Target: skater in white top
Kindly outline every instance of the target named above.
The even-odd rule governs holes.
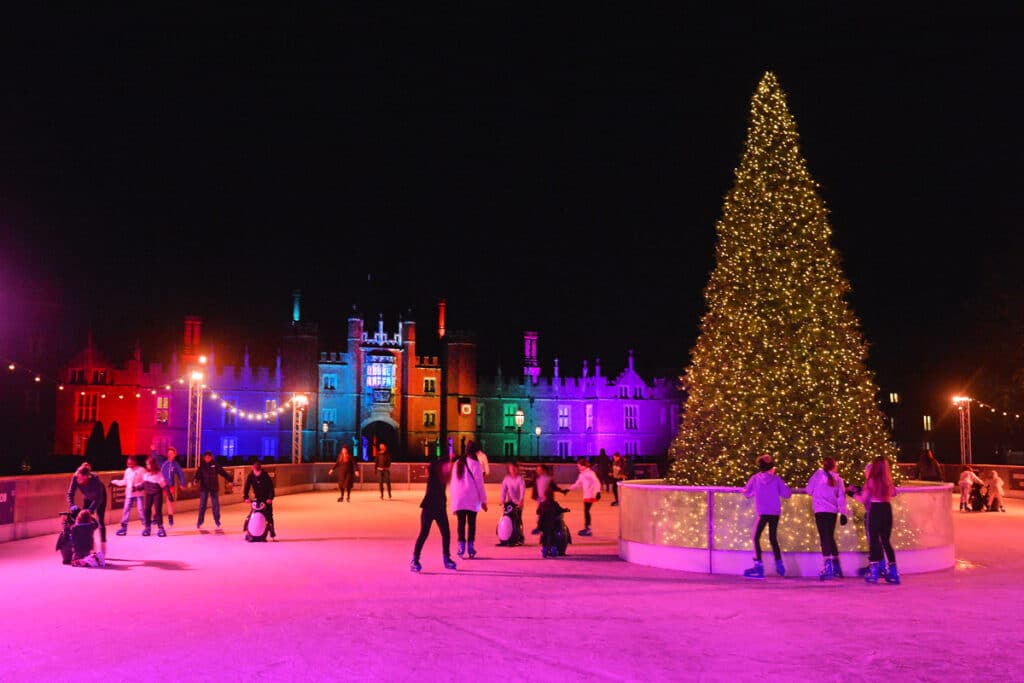
[[[822,460],[822,466],[811,477],[806,487],[807,494],[811,496],[812,505],[824,560],[824,565],[819,575],[820,580],[843,577],[839,559],[839,552],[835,538],[835,533],[837,518],[843,526],[847,523],[847,506],[844,481],[836,472],[836,462],[834,458],[827,457]]]
[[[569,486],[568,491],[577,488],[582,488],[583,494],[584,506],[585,528],[577,533],[581,536],[591,536],[591,507],[600,495],[601,484],[596,474],[592,469],[586,457],[580,457],[577,462],[579,473],[575,482]]]
[[[959,508],[961,512],[968,512],[970,509],[970,495],[972,486],[976,484],[980,486],[983,485],[983,481],[975,474],[971,466],[965,465],[961,472],[958,484],[960,491],[960,506]]]

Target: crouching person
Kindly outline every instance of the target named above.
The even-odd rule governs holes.
[[[84,509],[79,512],[75,523],[71,528],[72,559],[71,566],[82,567],[105,567],[105,557],[103,551],[95,551],[95,534],[99,527],[98,523],[90,510]]]
[[[270,538],[276,538],[276,530],[273,515],[274,484],[268,473],[264,471],[260,462],[257,461],[253,463],[251,471],[247,476],[244,486],[243,497],[246,502],[250,502],[250,491],[252,495],[252,500],[265,504],[262,513],[266,519],[269,529]]]

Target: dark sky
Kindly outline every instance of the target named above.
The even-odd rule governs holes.
[[[319,321],[328,339],[340,333],[353,303],[371,318],[382,311],[391,329],[400,310],[412,307],[424,333],[433,328],[434,301],[448,297],[450,327],[478,332],[483,362],[517,368],[521,330],[538,329],[545,374],[556,354],[566,374],[577,374],[582,359],[600,356],[606,373],[619,370],[634,347],[641,372],[673,376],[685,368],[703,307],[702,290],[713,265],[714,224],[743,147],[750,95],[765,69],[777,72],[799,126],[804,154],[832,215],[834,238],[853,286],[851,301],[871,345],[870,363],[884,386],[933,394],[1020,363],[1022,173],[1020,15],[1012,10],[975,14],[847,16],[805,6],[792,15],[704,16],[677,7],[534,11],[519,4],[489,3],[489,10],[281,10],[194,8],[149,3],[115,12],[93,8],[7,17],[0,85],[0,218],[3,272],[56,288],[65,314],[57,331],[74,351],[90,327],[116,358],[140,337],[149,356],[179,341],[183,314],[197,313],[226,357],[248,342],[267,364],[294,287],[304,291],[305,317]]]

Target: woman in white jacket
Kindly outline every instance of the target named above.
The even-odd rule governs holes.
[[[593,471],[587,458],[581,457],[577,462],[579,473],[576,480],[568,489],[582,488],[583,494],[585,528],[577,533],[581,536],[591,536],[591,507],[600,495],[601,483],[597,476]]]
[[[460,558],[465,556],[467,549],[467,524],[468,526],[468,557],[472,558],[476,556],[475,545],[476,519],[479,510],[487,511],[487,502],[481,463],[472,457],[480,450],[474,441],[468,441],[465,452],[455,459],[450,482],[450,492],[451,506],[457,517],[458,547],[457,553]]]
[[[836,461],[829,456],[822,460],[822,467],[812,475],[806,487],[806,492],[811,497],[812,505],[824,560],[824,566],[819,575],[820,580],[843,577],[839,559],[839,552],[835,538],[837,517],[845,526],[847,507],[844,482],[836,472]]]

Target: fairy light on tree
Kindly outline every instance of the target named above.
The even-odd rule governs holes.
[[[775,454],[779,473],[794,486],[804,483],[826,454],[837,458],[844,479],[862,478],[864,465],[873,457],[884,454],[895,465],[896,454],[877,403],[875,379],[866,364],[867,347],[856,318],[845,299],[850,287],[831,242],[827,211],[800,151],[797,129],[775,74],[766,72],[753,95],[745,149],[717,226],[716,264],[705,290],[706,310],[683,382],[688,398],[679,432],[670,449],[670,482],[694,485],[740,485],[752,474],[754,455],[764,452]]]

